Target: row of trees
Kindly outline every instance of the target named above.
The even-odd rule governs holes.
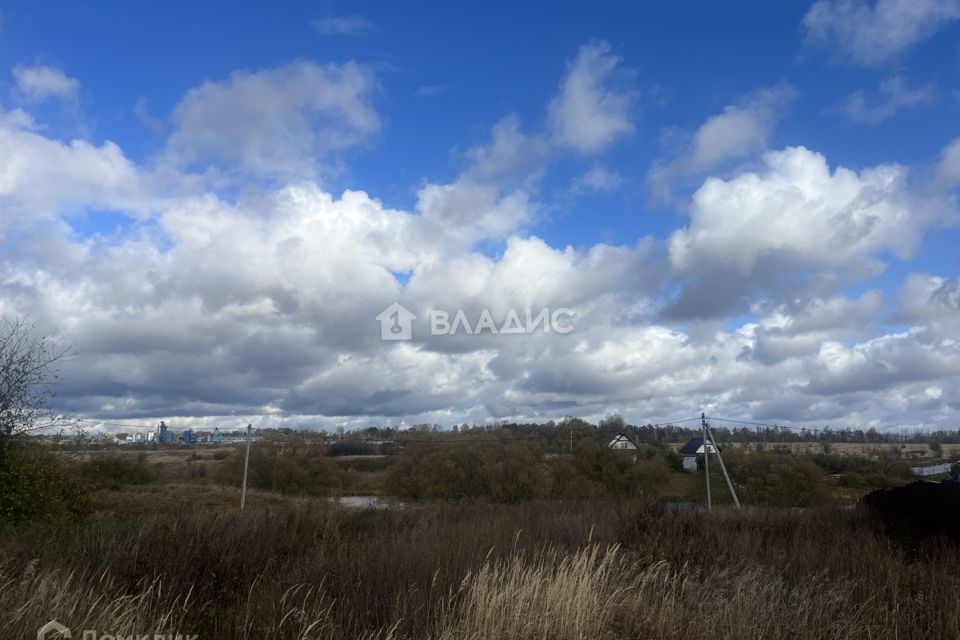
[[[657,445],[682,442],[701,435],[699,417],[680,424],[662,424],[630,425],[619,414],[612,414],[594,424],[575,416],[541,423],[519,423],[502,421],[481,425],[456,425],[449,429],[433,424],[421,424],[403,430],[390,427],[371,427],[349,432],[339,430],[333,433],[284,429],[274,430],[280,435],[297,435],[341,443],[354,443],[391,441],[399,444],[424,441],[449,441],[510,436],[540,441],[550,451],[567,451],[571,434],[574,438],[589,434],[599,439],[622,432],[638,443]],[[771,445],[797,443],[815,443],[826,445],[843,443],[860,444],[929,444],[936,454],[942,444],[960,442],[960,430],[914,431],[898,433],[879,431],[872,427],[867,429],[819,428],[731,425],[715,419],[711,424],[711,429],[718,441],[738,443],[767,443]]]

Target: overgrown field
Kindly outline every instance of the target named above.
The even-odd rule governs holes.
[[[564,453],[511,439],[409,447],[389,455],[361,455],[349,448],[327,450],[292,439],[260,442],[251,449],[247,510],[238,511],[243,449],[59,452],[22,444],[5,457],[0,482],[0,638],[34,638],[39,626],[54,618],[80,636],[85,629],[113,637],[180,633],[205,638],[613,639],[636,638],[960,638],[960,547],[946,539],[893,540],[871,514],[853,505],[860,496],[878,486],[895,486],[910,481],[908,465],[896,455],[799,455],[783,450],[730,448],[724,456],[746,510],[732,511],[717,465],[712,465],[715,512],[704,511],[704,474],[679,471],[677,455],[667,446],[645,445],[636,453],[615,453],[594,438],[582,438]],[[340,495],[398,496],[388,509],[345,508],[327,497]]]
[[[389,454],[376,454],[376,447],[308,445],[294,438],[255,443],[250,456],[249,486],[293,496],[384,495],[416,500],[478,498],[509,502],[534,499],[578,499],[602,497],[631,497],[684,502],[702,501],[705,491],[703,474],[682,472],[680,459],[670,445],[643,444],[637,452],[614,452],[594,437],[584,437],[559,453],[535,441],[462,439],[443,444],[412,443]],[[724,456],[743,499],[750,505],[801,507],[850,504],[875,488],[884,488],[908,482],[913,476],[897,445],[879,446],[869,453],[811,451],[797,454],[785,445],[766,446],[758,444],[731,446]],[[239,486],[242,476],[243,448],[213,448],[63,452],[58,454],[92,486],[114,489],[124,484],[181,483]],[[715,501],[730,501],[718,465],[711,466]]]
[[[873,638],[960,638],[960,550],[941,540],[901,547],[891,542],[873,519],[858,509],[750,509],[744,512],[671,507],[639,500],[537,501],[501,505],[479,500],[418,503],[394,509],[350,510],[321,499],[252,492],[245,513],[235,509],[236,492],[231,488],[190,484],[142,486],[98,493],[98,512],[79,521],[3,530],[0,541],[0,638],[33,638],[38,627],[53,617],[74,630],[95,629],[101,634],[184,633],[206,638],[448,638],[453,639],[604,638]]]

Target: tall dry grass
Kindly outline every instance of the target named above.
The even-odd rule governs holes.
[[[135,517],[107,514],[86,523],[64,527],[0,532],[0,638],[31,638],[41,624],[54,617],[75,630],[90,628],[113,634],[184,632],[206,638],[417,638],[460,639],[767,638],[960,638],[960,550],[943,542],[911,550],[893,546],[865,514],[841,510],[752,510],[741,513],[670,509],[634,501],[545,502],[499,505],[476,502],[424,505],[398,510],[350,511],[314,499],[262,500],[254,493],[250,512],[212,511],[192,499],[167,505],[170,511]]]
[[[611,628],[617,601],[625,595],[625,589],[619,585],[621,567],[616,554],[616,547],[604,549],[596,544],[573,554],[558,553],[554,550],[539,554],[532,560],[516,556],[499,561],[486,563],[479,571],[467,575],[439,635],[442,640],[485,640],[505,638],[527,639],[548,637],[560,640],[585,640],[606,637]]]
[[[943,598],[942,604],[952,607],[944,611],[923,610],[928,615],[944,617],[918,626],[903,606],[883,607],[878,599],[850,600],[856,585],[815,574],[802,584],[792,584],[772,572],[756,568],[733,569],[722,567],[698,578],[686,567],[674,567],[664,561],[646,565],[630,562],[620,548],[591,546],[572,555],[544,554],[534,560],[517,557],[490,563],[465,579],[459,604],[452,608],[437,637],[441,640],[484,640],[552,638],[559,640],[613,640],[623,638],[721,638],[733,640],[788,638],[825,640],[847,638],[954,638],[958,630],[955,596]]]

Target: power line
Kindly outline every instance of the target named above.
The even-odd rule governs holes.
[[[846,433],[851,434],[856,431],[848,427],[809,427],[805,426],[801,427],[797,427],[757,422],[731,419],[721,418],[709,415],[707,419],[723,422],[733,423],[746,425],[799,432],[805,431],[815,433],[823,433],[828,432],[838,434]],[[889,432],[876,432],[876,435],[882,438],[906,438],[911,436]],[[863,429],[857,429],[862,433],[867,433]]]
[[[701,417],[696,417],[680,420],[676,420],[664,422],[648,425],[641,425],[644,426],[660,427],[671,426],[688,422],[699,421]]]
[[[739,420],[729,419],[712,416],[708,416],[708,419],[717,421],[741,424],[778,429],[815,431],[834,430],[828,427],[823,428],[803,427],[793,427],[782,425],[773,424]],[[840,431],[847,430],[845,429],[837,429]]]

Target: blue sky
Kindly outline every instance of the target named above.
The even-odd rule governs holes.
[[[68,242],[79,253],[108,246],[156,265],[140,277],[163,272],[167,296],[130,304],[146,317],[195,298],[203,301],[196,322],[206,326],[222,308],[204,290],[173,299],[178,269],[201,274],[212,245],[187,258],[204,196],[233,211],[266,216],[262,235],[279,230],[270,200],[308,182],[336,199],[346,190],[364,192],[434,241],[400,240],[380,266],[401,277],[389,286],[357,281],[372,305],[399,296],[422,308],[445,300],[429,274],[487,261],[494,274],[540,241],[557,257],[571,246],[572,274],[597,267],[596,299],[530,294],[539,300],[576,302],[599,325],[583,342],[598,349],[609,328],[627,326],[619,351],[663,329],[693,348],[732,350],[729,342],[751,325],[743,353],[760,354],[763,331],[779,332],[774,342],[795,345],[761,363],[784,370],[746,372],[812,393],[827,344],[845,345],[855,365],[895,370],[872,390],[902,392],[901,407],[873,408],[865,395],[803,402],[798,398],[750,398],[741,387],[699,383],[687,389],[697,400],[749,418],[812,419],[933,423],[943,419],[957,400],[953,345],[941,343],[954,325],[951,293],[960,267],[955,199],[960,163],[948,151],[960,135],[960,7],[955,1],[825,0],[814,3],[589,3],[449,5],[397,3],[253,4],[6,3],[2,8],[0,105],[20,146],[8,146],[8,161],[54,153],[51,144],[83,140],[100,156],[114,146],[139,185],[120,195],[100,177],[69,178],[72,192],[41,206],[12,187],[5,196],[6,314],[29,313],[56,334],[81,346],[105,369],[66,395],[68,409],[108,417],[216,419],[231,402],[212,388],[196,397],[170,392],[169,371],[146,373],[135,383],[123,380],[113,366],[129,367],[141,348],[89,348],[105,330],[96,323],[123,324],[130,309],[112,300],[109,312],[54,321],[50,309],[65,303],[22,291],[65,275],[32,254],[28,242]],[[337,411],[383,421],[549,417],[557,389],[528,389],[522,402],[509,390],[532,378],[556,345],[537,345],[509,375],[495,366],[506,357],[494,343],[458,348],[465,361],[432,363],[467,385],[465,367],[491,384],[460,392],[467,400],[411,387],[345,391],[320,374],[337,346],[335,329],[311,329],[321,362],[286,369],[287,389],[256,381],[258,403],[236,408],[239,413],[326,424],[343,422]],[[582,380],[569,379],[577,410],[591,416],[617,410],[638,421],[675,412],[676,399],[638,371],[634,381],[654,396],[636,404],[624,391],[606,395],[575,391]],[[859,180],[849,193],[839,179],[788,214],[776,204],[791,181],[802,181],[819,159]],[[881,352],[900,333],[942,340],[929,357],[944,367],[924,377]],[[231,300],[282,287],[210,273],[207,285]],[[865,314],[859,328],[800,320],[830,304],[851,305]],[[759,176],[765,199],[751,214],[759,224],[739,224],[736,197],[758,198],[750,178]],[[376,368],[383,353],[352,336],[341,350]],[[200,341],[189,376],[214,375],[202,365],[226,343]],[[72,267],[75,277],[98,283],[107,267],[88,255]],[[904,308],[923,289],[947,309]],[[259,321],[239,330],[244,344],[270,335]],[[306,392],[348,395],[350,402],[305,402]],[[416,345],[419,357],[432,358],[450,347],[425,341]],[[291,335],[316,321],[310,314],[285,318]],[[144,351],[161,359],[190,351],[181,344]],[[259,364],[232,353],[253,378],[267,376]],[[535,281],[558,277],[531,262],[524,266]],[[291,134],[273,149],[258,132]],[[828,233],[836,219],[837,235],[820,242],[801,233]],[[428,194],[446,193],[453,205],[432,205]],[[469,303],[495,295],[487,282]],[[818,221],[801,218],[827,201]],[[604,275],[615,268],[637,268],[637,274]],[[449,206],[467,207],[468,219],[450,213]],[[305,151],[296,141],[314,135]],[[270,292],[272,306],[288,309]],[[728,187],[712,193],[711,180]]]
[[[798,100],[771,139],[772,147],[802,144],[826,154],[832,162],[855,167],[887,162],[932,163],[946,141],[960,134],[957,114],[960,71],[956,29],[944,29],[915,49],[878,68],[863,68],[804,45],[804,3],[679,3],[648,7],[613,2],[602,11],[582,3],[565,3],[547,12],[537,4],[491,3],[481,7],[371,4],[331,5],[332,14],[304,3],[265,10],[260,3],[197,6],[193,3],[138,6],[110,2],[85,5],[81,3],[7,3],[0,52],[8,64],[36,63],[55,66],[83,80],[81,122],[93,141],[116,141],[132,159],[145,160],[165,144],[134,113],[139,100],[153,117],[164,119],[188,89],[207,80],[220,80],[239,68],[254,71],[304,59],[339,62],[357,60],[380,69],[378,102],[387,122],[379,137],[351,158],[349,172],[329,184],[332,189],[365,188],[396,206],[411,206],[419,180],[451,178],[457,150],[483,141],[491,124],[507,114],[517,114],[526,128],[542,128],[546,101],[554,93],[566,60],[586,41],[604,39],[634,72],[640,98],[636,107],[637,133],[610,152],[612,163],[640,173],[661,154],[658,139],[670,128],[694,129],[706,118],[751,89],[786,81],[798,88]],[[893,73],[908,73],[912,84],[940,86],[943,96],[922,108],[907,110],[871,127],[826,112],[854,89],[870,91]],[[564,216],[564,222],[545,230],[561,242],[627,241],[638,233],[670,231],[672,224],[635,223],[632,213],[670,211],[646,200],[642,182],[606,202],[603,228],[587,225],[577,216]],[[320,34],[310,23],[340,13],[369,23],[354,34]],[[559,163],[550,185],[562,189],[567,179],[590,166],[590,159]],[[75,120],[58,116],[53,105],[50,114],[62,138],[77,135]]]

